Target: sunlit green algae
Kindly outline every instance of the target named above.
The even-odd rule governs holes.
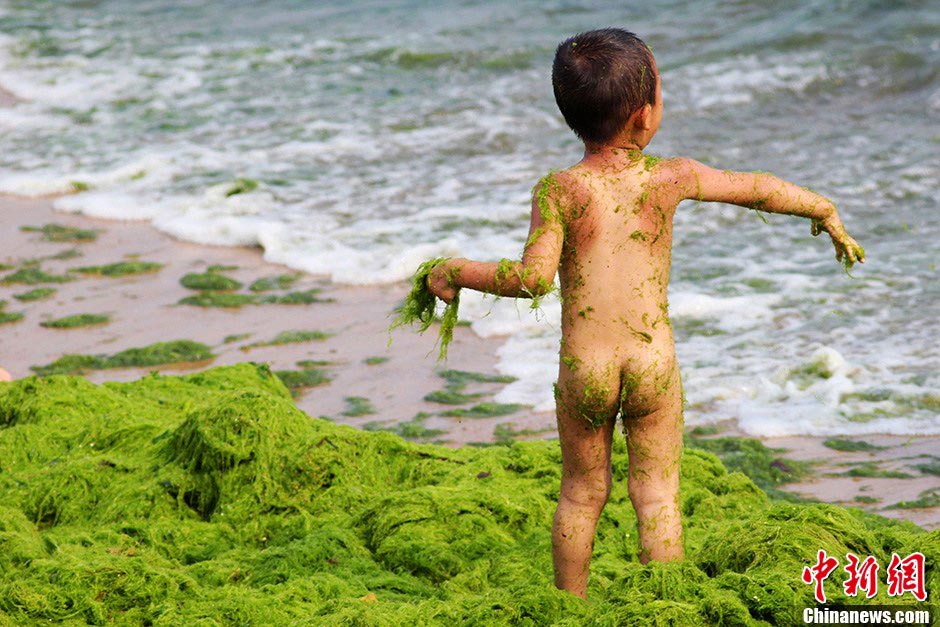
[[[680,503],[685,525],[685,561],[643,566],[636,559],[635,518],[627,493],[627,455],[622,437],[616,435],[612,459],[613,491],[598,525],[587,602],[553,587],[550,530],[561,476],[558,441],[524,441],[505,446],[457,449],[410,443],[391,433],[363,431],[309,417],[295,407],[286,388],[263,366],[243,364],[181,377],[148,376],[136,382],[95,385],[80,377],[27,378],[0,386],[0,623],[177,624],[523,625],[793,625],[800,608],[813,607],[813,586],[800,582],[802,567],[813,564],[820,549],[842,560],[847,552],[874,557],[885,568],[893,551],[904,557],[918,550],[926,556],[928,597],[940,595],[940,533],[841,506],[774,502],[741,473],[729,473],[712,454],[688,449],[682,458]],[[852,598],[851,604],[914,604],[910,594],[892,599],[883,585],[874,599]],[[829,599],[845,600],[837,572],[824,583]]]

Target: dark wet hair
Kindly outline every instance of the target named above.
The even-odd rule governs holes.
[[[608,28],[581,33],[562,42],[557,48],[552,71],[552,83],[557,104],[566,122],[582,140],[600,143],[610,140],[621,130],[633,113],[644,105],[655,103],[656,79],[653,56],[648,46],[636,34],[620,29]]]

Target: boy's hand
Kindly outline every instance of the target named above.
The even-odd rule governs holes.
[[[816,236],[824,231],[829,234],[836,250],[836,259],[850,268],[853,263],[864,263],[864,249],[851,237],[846,232],[840,221],[828,219],[829,220],[813,220],[811,226],[811,235]]]
[[[460,262],[466,260],[458,259],[448,259],[434,268],[428,276],[427,281],[428,287],[432,294],[444,301],[446,303],[450,303],[458,293],[460,288],[456,286],[454,280],[457,272],[459,272]]]

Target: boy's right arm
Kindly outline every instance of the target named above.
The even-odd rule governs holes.
[[[428,278],[428,287],[436,296],[449,303],[463,287],[496,295],[514,297],[539,297],[551,291],[559,263],[564,236],[559,207],[557,184],[549,177],[542,180],[533,192],[531,218],[529,234],[521,260],[504,259],[500,262],[481,262],[460,258],[447,260],[433,269]]]
[[[834,204],[823,196],[767,173],[761,172],[739,172],[714,169],[691,159],[674,159],[669,162],[668,173],[680,194],[679,200],[689,199],[729,203],[771,213],[783,213],[812,219],[811,231],[814,236],[825,230],[829,234],[836,249],[836,258],[842,262],[843,256],[850,262],[864,262],[864,250],[846,233]]]

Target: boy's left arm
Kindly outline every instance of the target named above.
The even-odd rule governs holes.
[[[544,181],[534,190],[533,196],[530,229],[521,262],[505,259],[498,262],[482,262],[459,258],[449,259],[435,268],[427,278],[430,291],[446,302],[450,302],[463,287],[501,296],[533,298],[546,294],[552,290],[560,258],[564,237],[563,227],[557,201],[541,191],[541,187],[550,184]]]

